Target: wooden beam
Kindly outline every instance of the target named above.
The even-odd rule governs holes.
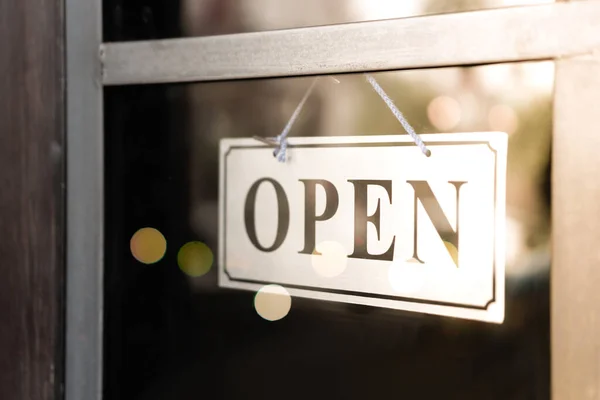
[[[553,400],[574,399],[585,400],[600,399],[600,163],[600,136],[598,132],[598,109],[600,102],[600,57],[591,55],[565,59],[557,61],[554,112],[552,213],[553,217],[553,254],[551,275],[552,375]]]
[[[133,42],[105,43],[100,49],[103,66],[103,83],[109,85],[202,81],[341,73],[465,65],[547,59],[563,56],[585,54],[600,47],[600,0],[583,1],[449,14],[275,31],[180,39]]]

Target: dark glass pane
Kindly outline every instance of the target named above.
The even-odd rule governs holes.
[[[186,399],[209,398],[238,399],[372,398],[549,399],[549,383],[549,157],[553,63],[526,63],[518,64],[381,73],[374,75],[419,133],[502,131],[510,133],[507,187],[507,305],[505,322],[499,325],[294,297],[289,315],[277,322],[264,321],[254,309],[254,292],[218,289],[215,264],[209,273],[199,278],[188,277],[177,265],[178,250],[189,241],[203,241],[216,253],[218,245],[218,146],[220,138],[278,135],[313,78],[295,78],[171,85],[112,87],[106,89],[106,187],[105,392],[108,399]],[[322,77],[291,132],[295,136],[337,136],[405,133],[361,75],[338,75],[339,82]],[[167,245],[165,257],[150,266],[139,262],[132,256],[130,240],[137,230],[152,226],[164,235]]]

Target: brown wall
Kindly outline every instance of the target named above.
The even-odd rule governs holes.
[[[23,0],[0,0],[0,398],[5,400],[54,399],[61,397],[62,367],[64,258],[64,119],[65,109],[64,86],[64,54],[63,1]]]

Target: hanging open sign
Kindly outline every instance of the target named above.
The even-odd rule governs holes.
[[[290,138],[286,163],[280,163],[273,156],[273,148],[252,139],[223,139],[220,148],[220,210],[219,283],[221,287],[257,290],[267,284],[281,284],[294,296],[367,305],[500,323],[504,320],[504,262],[507,137],[505,133],[477,133],[421,135],[432,153],[430,157],[424,156],[407,135],[387,136]]]

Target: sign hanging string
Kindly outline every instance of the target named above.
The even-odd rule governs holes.
[[[273,139],[269,139],[256,136],[254,138],[267,144],[276,146],[273,153],[279,162],[285,162],[288,145],[287,137],[304,106],[308,98],[312,92],[320,77],[316,77],[309,87],[280,134]],[[411,137],[422,153],[428,157],[431,155],[431,152],[426,146],[422,139],[415,131],[404,116],[391,99],[371,74],[364,74],[367,81],[386,104],[392,113]]]
[[[371,85],[376,92],[382,99],[386,104],[392,113],[400,123],[406,131],[412,138],[416,145],[421,149],[422,153],[428,157],[431,155],[431,151],[427,148],[420,136],[418,135],[399,109],[397,107],[392,100],[383,89],[375,79],[374,77],[369,74],[365,74],[367,80]]]
[[[298,105],[282,131],[275,139],[278,145],[274,152],[274,154],[279,162],[285,162],[286,159],[287,147],[288,146],[287,137],[291,129],[303,108],[306,101],[312,92],[315,86],[319,79],[319,77],[316,77],[311,84]]]

